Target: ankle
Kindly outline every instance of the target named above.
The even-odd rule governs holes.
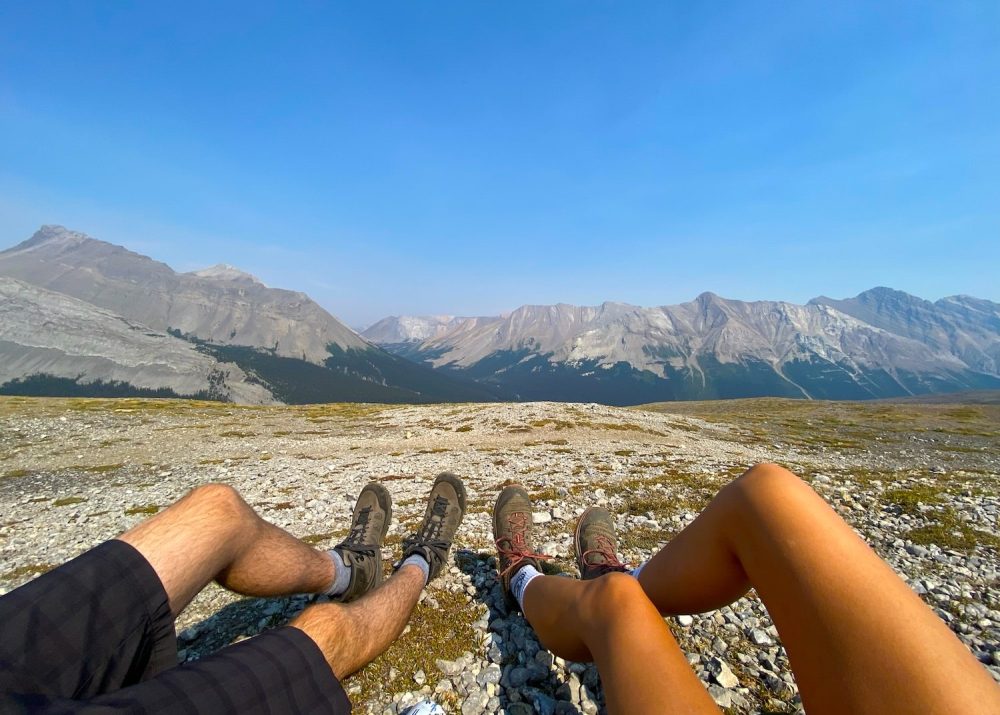
[[[331,597],[341,595],[347,591],[350,585],[352,567],[348,565],[340,552],[336,548],[326,552],[333,566],[333,577],[328,587],[320,592]]]
[[[419,554],[412,554],[402,560],[399,564],[397,571],[401,570],[405,567],[410,566],[420,570],[424,578],[424,585],[426,586],[430,579],[430,563],[425,557]]]
[[[544,575],[530,563],[518,568],[515,572],[511,574],[510,582],[510,589],[512,597],[514,598],[523,612],[524,610],[524,597],[530,583],[536,578]]]

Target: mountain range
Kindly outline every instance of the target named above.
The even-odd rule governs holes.
[[[958,295],[932,303],[889,288],[875,288],[851,299],[837,301],[820,297],[804,305],[772,301],[742,302],[704,293],[686,304],[648,308],[611,302],[590,308],[570,305],[523,306],[504,316],[436,321],[434,335],[422,339],[427,325],[412,317],[384,319],[361,334],[378,342],[386,334],[385,348],[449,373],[481,381],[508,399],[592,401],[613,404],[634,404],[662,400],[777,396],[829,399],[868,399],[1000,387],[1000,304]],[[417,326],[420,332],[408,335],[409,326]]]
[[[302,293],[269,287],[255,277],[225,263],[187,274],[127,249],[57,226],[44,226],[30,238],[0,254],[0,394],[192,396],[261,404],[345,401],[412,402],[519,400],[585,401],[621,405],[667,400],[773,396],[830,399],[865,399],[1000,388],[1000,303],[958,295],[932,302],[888,288],[876,288],[847,299],[816,298],[803,305],[777,301],[743,302],[707,293],[680,305],[645,307],[609,302],[596,306],[523,306],[502,316],[401,316],[385,318],[358,334]]]
[[[357,401],[398,402],[476,401],[496,399],[488,388],[432,370],[385,351],[361,337],[302,293],[267,287],[255,277],[225,264],[192,273],[177,273],[165,264],[118,246],[57,226],[44,226],[29,239],[0,253],[0,270],[5,308],[0,320],[0,393],[93,394],[145,394],[151,390],[166,394],[206,396],[251,403]]]

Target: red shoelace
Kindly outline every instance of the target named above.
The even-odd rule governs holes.
[[[586,566],[592,568],[598,568],[602,570],[629,571],[628,567],[619,560],[614,549],[614,545],[609,538],[603,535],[597,535],[595,538],[596,548],[591,549],[584,551],[580,558],[581,562]],[[604,563],[592,563],[587,561],[587,557],[592,554],[598,555],[604,558]]]
[[[555,557],[549,555],[534,553],[528,550],[524,535],[527,528],[528,515],[522,512],[514,512],[507,518],[512,530],[512,537],[502,537],[494,541],[501,561],[509,559],[508,566],[499,573],[501,578],[514,570],[527,559],[549,560]]]

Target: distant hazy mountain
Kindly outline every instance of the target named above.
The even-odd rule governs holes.
[[[127,323],[185,340],[207,359],[237,365],[277,400],[296,403],[342,401],[407,402],[488,400],[495,398],[487,388],[440,373],[387,352],[363,339],[302,293],[266,287],[258,278],[225,264],[191,273],[177,273],[166,265],[125,249],[58,226],[44,226],[28,240],[0,253],[0,274],[95,306]],[[43,302],[32,345],[68,346],[76,339],[86,339],[87,321],[82,319],[68,324],[56,335],[46,321]],[[85,382],[93,379],[90,364],[83,360],[75,373],[67,362],[58,374],[78,373]],[[107,350],[115,355],[115,335],[106,332]],[[234,389],[232,398],[248,401]],[[176,364],[177,372],[187,368],[182,363]],[[73,324],[82,332],[73,335]]]
[[[991,303],[969,299],[945,299],[942,316],[949,310],[964,315],[960,339],[941,341],[924,340],[870,322],[828,305],[821,299],[804,306],[781,302],[740,302],[705,293],[689,304],[646,308],[612,302],[589,308],[569,305],[524,306],[505,317],[455,320],[444,333],[405,348],[406,353],[445,371],[471,377],[519,399],[548,399],[632,404],[667,399],[703,399],[770,395],[838,399],[862,399],[958,390],[1000,387],[1000,376],[988,357],[996,355],[997,332],[988,330]],[[970,364],[962,355],[977,358]]]
[[[73,382],[73,394],[87,394],[89,386],[101,383],[120,383],[125,393],[146,390],[168,390],[177,396],[194,395],[254,404],[270,404],[276,401],[266,388],[250,380],[244,371],[234,364],[222,362],[200,351],[191,343],[129,321],[108,311],[70,297],[5,277],[0,277],[0,393],[9,391],[12,381],[32,378],[36,384],[50,390],[66,382]],[[92,394],[101,394],[101,389],[94,389]]]
[[[342,349],[367,349],[371,345],[302,293],[269,288],[252,276],[224,265],[192,273],[177,273],[167,265],[128,250],[58,226],[44,226],[27,241],[0,253],[0,274],[72,296],[158,330],[171,329],[219,344],[252,346],[271,349],[278,355],[299,358],[322,365],[329,355],[328,346],[334,345]]]
[[[364,337],[372,342],[381,345],[420,342],[440,336],[446,333],[451,326],[464,319],[448,315],[443,316],[392,316],[382,319],[359,333]]]
[[[889,288],[879,287],[864,292],[853,298],[838,300],[822,297],[813,299],[810,303],[828,305],[857,319],[895,334],[915,339],[936,351],[953,354],[974,370],[995,375],[1000,373],[1000,304],[967,296],[953,296],[932,302]]]

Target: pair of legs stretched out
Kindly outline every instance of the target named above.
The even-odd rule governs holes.
[[[440,573],[465,510],[465,491],[460,479],[446,472],[434,481],[422,526],[403,542],[403,557],[392,576],[383,582],[381,548],[391,517],[391,498],[377,482],[367,485],[359,496],[348,537],[331,552],[319,551],[259,517],[232,487],[216,484],[200,486],[166,510],[119,536],[0,598],[0,712],[350,713],[350,704],[339,682],[383,652],[402,632],[425,584]],[[213,581],[240,594],[263,597],[308,593],[327,594],[335,600],[310,606],[289,624],[177,668],[173,620],[207,584]]]
[[[514,594],[544,647],[569,660],[596,662],[610,713],[719,713],[660,616],[717,610],[754,588],[768,609],[786,647],[807,713],[1000,713],[1000,689],[955,635],[807,484],[777,465],[758,465],[722,489],[701,515],[641,568],[637,578],[627,574],[617,555],[613,521],[604,509],[587,510],[578,524],[575,542],[582,580],[537,575],[539,554],[533,553],[530,535],[531,503],[522,487],[508,487],[499,495],[493,517],[503,584]]]

